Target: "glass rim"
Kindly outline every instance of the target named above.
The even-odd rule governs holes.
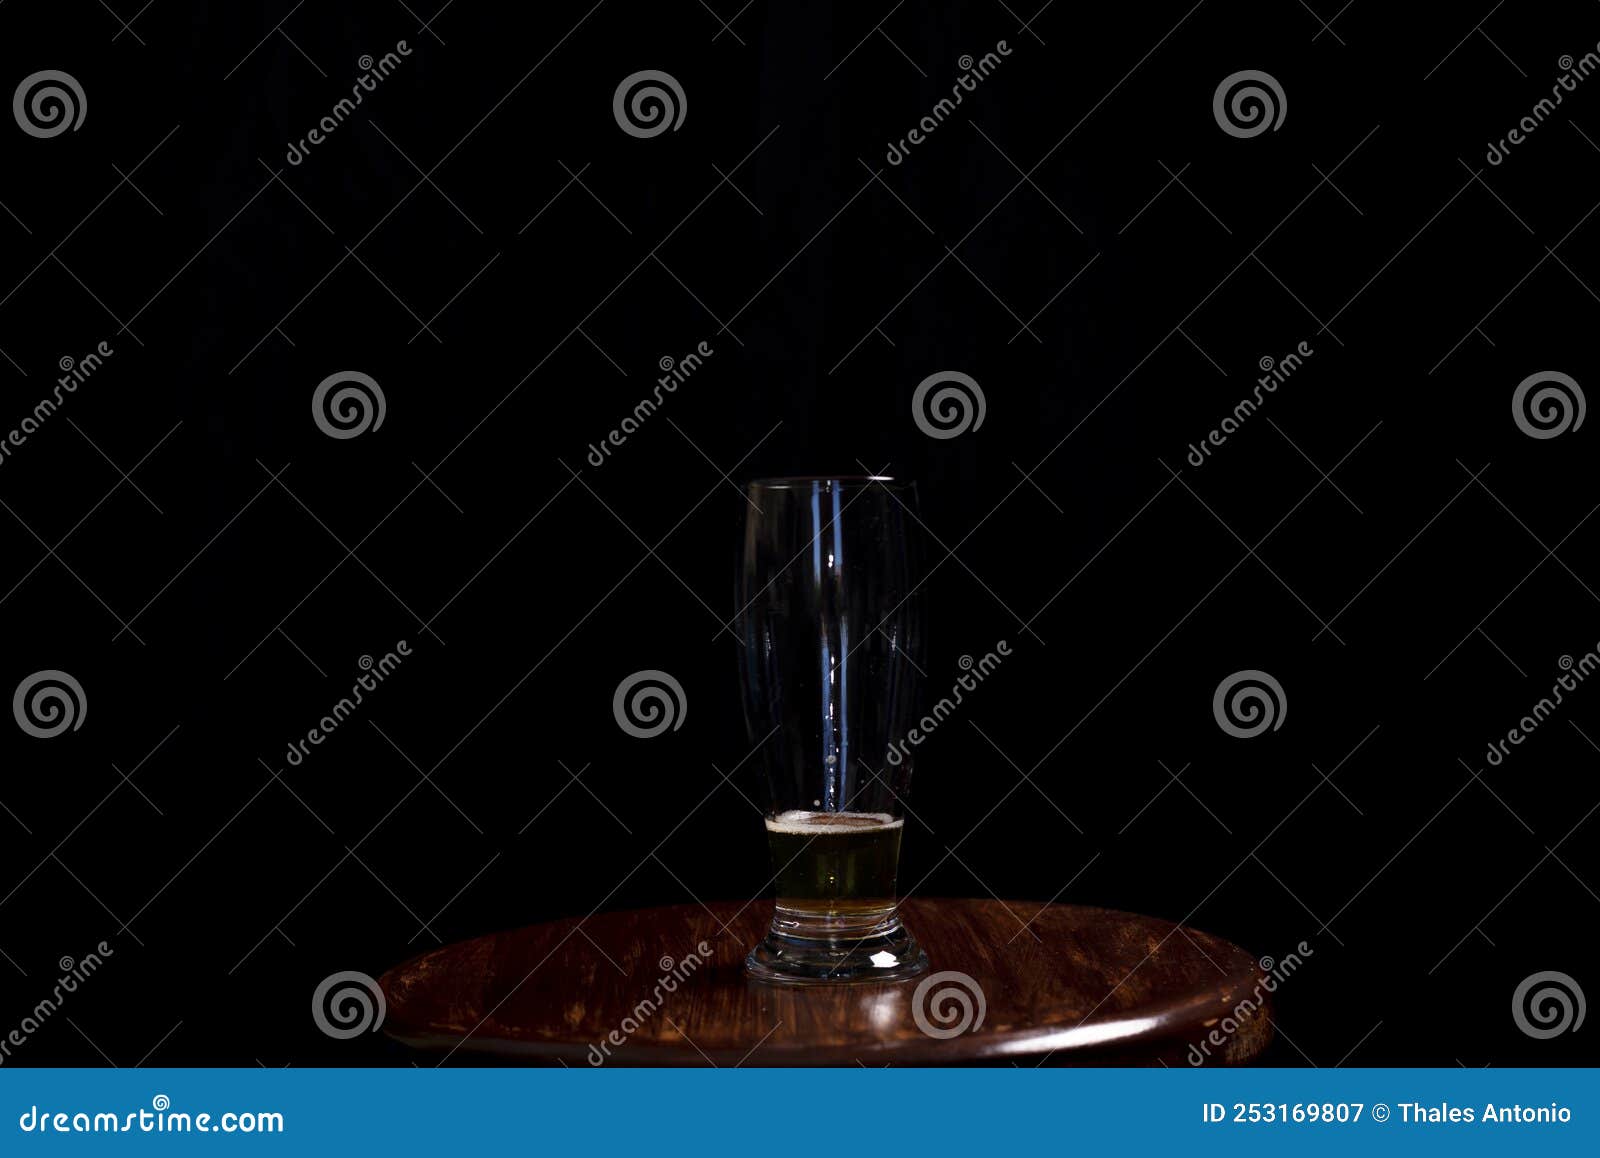
[[[808,488],[819,485],[828,488],[866,487],[876,484],[895,490],[908,490],[915,486],[915,480],[885,475],[798,475],[792,476],[764,477],[750,480],[746,486],[752,490],[780,490]]]

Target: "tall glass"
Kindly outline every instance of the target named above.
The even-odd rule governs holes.
[[[758,979],[785,983],[906,978],[927,970],[927,959],[896,911],[896,879],[912,760],[904,740],[917,721],[925,619],[918,591],[922,546],[914,483],[868,476],[850,478],[803,477],[759,480],[749,485],[742,560],[737,587],[745,712],[751,740],[763,753],[769,797],[766,821],[778,899],[770,931],[747,957],[746,970]]]

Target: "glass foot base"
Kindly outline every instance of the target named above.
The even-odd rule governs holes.
[[[892,926],[863,935],[801,936],[775,927],[745,958],[747,975],[758,981],[782,984],[814,984],[855,981],[896,981],[920,975],[929,969],[928,958],[910,931],[896,919]]]

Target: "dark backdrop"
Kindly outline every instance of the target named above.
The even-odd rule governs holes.
[[[240,3],[11,1],[0,8],[0,96],[40,69],[70,73],[88,102],[79,128],[43,139],[0,117],[0,427],[17,431],[71,359],[107,342],[112,356],[0,461],[4,692],[53,669],[82,686],[79,726],[47,740],[0,727],[0,1032],[12,1028],[102,939],[115,954],[8,1063],[323,1064],[408,1060],[378,1036],[332,1041],[308,1008],[319,980],[344,969],[374,974],[440,941],[593,909],[757,896],[768,876],[729,632],[742,479],[765,474],[882,471],[918,479],[932,548],[930,689],[1004,638],[1014,655],[920,751],[903,877],[920,894],[1062,899],[1182,919],[1273,958],[1313,950],[1279,995],[1277,1063],[1547,1064],[1595,1059],[1586,1033],[1530,1038],[1511,1015],[1519,982],[1550,969],[1593,991],[1599,685],[1578,688],[1496,767],[1485,755],[1600,638],[1593,419],[1550,439],[1530,437],[1512,414],[1517,384],[1545,370],[1593,387],[1600,278],[1600,80],[1581,81],[1495,166],[1485,156],[1600,38],[1594,4],[1431,6],[1411,17],[1374,3],[745,4]],[[613,720],[614,689],[643,668],[670,671],[687,698],[682,728],[641,741]],[[646,68],[671,74],[687,98],[683,124],[651,138],[625,134],[612,111],[618,83]],[[944,370],[971,374],[986,398],[982,427],[936,440],[913,421],[912,391]],[[336,440],[313,421],[313,390],[343,369],[371,375],[386,400],[382,427]],[[1212,95],[1239,70],[1267,72],[1285,93],[1282,124],[1251,137],[1223,131]],[[1213,692],[1247,669],[1281,685],[1280,727],[1244,740],[1218,726]],[[585,460],[661,374],[703,340],[714,353],[601,467]],[[286,753],[399,640],[412,651],[329,740],[293,766]],[[1305,342],[1312,353],[1199,467],[1187,458],[1275,361]],[[1000,40],[1010,54],[897,166],[886,154]],[[400,40],[410,53],[297,165],[286,154]]]

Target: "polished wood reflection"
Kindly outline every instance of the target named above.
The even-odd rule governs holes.
[[[556,921],[440,947],[389,971],[381,980],[389,1008],[383,1030],[402,1042],[425,1050],[482,1052],[570,1064],[764,1065],[1006,1062],[1186,1064],[1192,1046],[1205,1048],[1208,1064],[1239,1063],[1257,1055],[1272,1035],[1262,994],[1259,965],[1247,952],[1221,939],[1150,917],[1082,906],[986,900],[913,898],[903,902],[901,914],[929,953],[933,973],[964,973],[982,993],[983,1021],[949,1037],[929,1036],[913,1014],[920,1003],[927,1025],[938,1033],[959,1027],[965,1011],[955,991],[967,992],[976,1022],[976,995],[961,980],[938,981],[916,997],[924,978],[893,984],[774,986],[750,981],[743,972],[744,955],[766,930],[771,902],[675,906]],[[1224,1043],[1205,1044],[1214,1030]]]

